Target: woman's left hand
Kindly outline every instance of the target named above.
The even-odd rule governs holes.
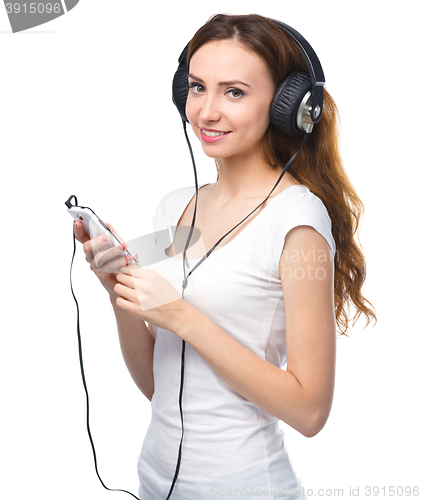
[[[149,323],[157,327],[163,328],[178,334],[180,327],[186,322],[193,309],[180,295],[175,289],[171,283],[154,271],[136,266],[127,266],[121,268],[116,276],[117,283],[114,288],[115,293],[119,295],[116,301],[116,305]]]

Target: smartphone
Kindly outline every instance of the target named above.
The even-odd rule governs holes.
[[[109,248],[111,248],[122,243],[112,232],[100,218],[88,207],[76,206],[78,205],[71,206],[68,199],[66,203],[68,213],[75,221],[80,220],[86,233],[93,239],[99,236],[108,235],[110,238]],[[121,254],[125,256],[131,256],[130,252],[127,250]],[[134,256],[131,263],[139,264]]]

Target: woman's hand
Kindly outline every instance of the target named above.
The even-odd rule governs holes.
[[[128,266],[123,269],[116,276],[117,283],[114,287],[114,291],[118,296],[116,303],[118,307],[131,313],[149,323],[177,334],[180,328],[192,313],[194,309],[183,299],[175,289],[170,282],[154,271],[136,266]]]
[[[89,264],[91,269],[99,279],[101,283],[110,295],[110,298],[115,300],[117,296],[114,291],[114,288],[117,283],[116,278],[116,274],[129,263],[132,261],[133,257],[126,257],[121,254],[126,250],[126,246],[124,242],[120,245],[116,246],[110,248],[110,240],[109,236],[99,236],[91,240],[88,234],[84,231],[82,223],[76,220],[74,226],[75,237],[79,242],[83,243],[83,249],[85,253],[86,259]],[[118,235],[112,225],[106,223],[107,226],[118,239],[122,241],[121,237]]]

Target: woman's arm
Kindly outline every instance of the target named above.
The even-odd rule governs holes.
[[[335,370],[336,338],[336,329],[333,288],[334,266],[332,253],[325,239],[315,230],[308,226],[298,226],[288,233],[279,263],[279,270],[282,282],[285,303],[287,354],[287,370],[283,370],[260,358],[238,343],[195,308],[191,308],[188,321],[181,322],[178,330],[174,332],[186,341],[231,387],[248,400],[288,424],[306,437],[313,437],[323,428],[329,415],[333,399]]]
[[[116,306],[115,299],[110,298],[115,314],[117,325],[120,344],[123,357],[129,372],[137,386],[150,401],[154,392],[153,363],[153,356],[155,340],[152,331],[148,328],[143,320],[127,312]]]

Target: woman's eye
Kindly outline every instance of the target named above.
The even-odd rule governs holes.
[[[190,89],[193,89],[193,92],[197,93],[201,93],[204,92],[204,86],[200,84],[196,83],[191,83],[189,86]]]
[[[238,89],[230,89],[232,90],[228,90],[227,93],[231,94],[232,97],[236,99],[237,99],[245,95],[244,92]]]

